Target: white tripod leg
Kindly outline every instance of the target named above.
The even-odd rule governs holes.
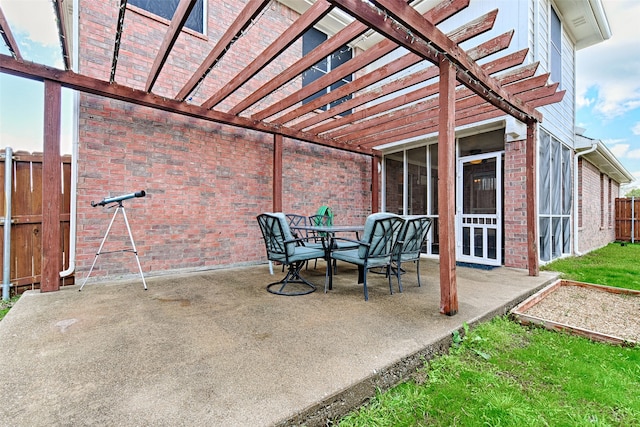
[[[124,207],[122,207],[122,211],[125,221],[125,222],[129,235],[133,250],[141,276],[145,290],[147,290],[147,287],[139,259],[137,250],[134,241],[127,217],[125,212]]]
[[[99,248],[98,251],[95,256],[89,272],[85,278],[85,279],[79,290],[80,291],[82,290],[92,272],[93,269],[96,263],[98,257],[101,253],[105,242],[113,224],[117,214],[120,207],[118,207],[114,213],[114,214],[109,225],[104,237],[103,238]]]

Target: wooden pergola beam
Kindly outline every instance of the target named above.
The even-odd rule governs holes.
[[[151,91],[175,43],[191,12],[197,1],[198,0],[180,0],[163,40],[161,44],[153,64],[149,73],[145,87],[146,93]]]
[[[353,99],[358,97],[357,92],[383,80],[424,60],[413,53],[408,53],[348,83],[286,113],[274,120],[273,123],[285,124],[314,110],[318,109],[346,96],[353,94]],[[449,33],[450,37],[458,43],[466,41],[491,29],[497,15],[497,10],[479,18]],[[345,101],[327,110],[328,115],[333,109],[333,116],[337,115],[353,107],[344,108]],[[504,48],[508,47],[511,37],[507,35],[508,41],[503,34],[502,41]],[[491,44],[487,43],[486,48],[490,49]],[[513,31],[507,34],[513,35]],[[495,39],[491,42],[495,44]]]
[[[388,138],[398,138],[409,133],[413,134],[417,131],[421,131],[425,134],[437,131],[438,109],[438,99],[434,98],[398,111],[398,114],[381,116],[389,121],[385,123],[381,118],[375,126],[364,123],[358,127],[359,131],[355,137],[331,138],[337,141],[347,140],[351,143],[362,147],[379,145],[380,141],[384,141]],[[456,127],[461,125],[460,121],[468,117],[474,117],[485,112],[498,108],[487,103],[467,88],[456,90]],[[543,75],[512,84],[519,87],[515,93],[521,94],[522,101],[533,102],[543,99],[547,99],[554,94],[559,84],[545,85],[547,76]],[[533,83],[541,86],[533,88]],[[348,129],[356,126],[352,125]]]
[[[205,108],[211,109],[226,98],[259,72],[296,41],[302,34],[319,21],[333,8],[326,0],[318,0],[289,27],[268,47],[260,54],[246,67],[221,89],[201,105]]]
[[[245,98],[228,111],[232,114],[239,114],[269,95],[326,57],[328,52],[333,52],[361,35],[368,30],[367,26],[357,21],[354,21],[332,37],[329,38],[306,55],[302,57],[292,65]]]
[[[284,114],[273,121],[272,123],[285,124],[312,111],[328,105],[337,100],[355,93],[416,64],[424,59],[413,53],[408,53],[397,59],[374,70],[319,97]],[[497,15],[497,11],[493,11],[452,31],[448,35],[458,43],[468,40],[491,29]],[[309,88],[305,87],[299,90],[298,98],[305,98],[323,89],[348,75],[349,67],[333,70],[325,75],[322,81],[318,82]],[[447,9],[435,8],[424,14],[436,22],[442,22],[458,11],[458,9]],[[365,63],[352,67],[359,69],[371,64],[372,60],[380,59],[382,56],[375,55],[370,58],[363,58],[362,54],[350,60]],[[349,109],[342,106],[343,102],[329,109],[335,111],[334,116]],[[460,3],[458,7],[467,6]]]
[[[480,68],[464,51],[454,44],[439,30],[409,5],[399,0],[388,0],[375,3],[391,8],[386,12],[400,20],[388,19],[389,16],[370,4],[356,0],[329,0],[347,13],[375,28],[387,37],[411,51],[436,65],[442,56],[449,58],[456,68],[457,79],[473,90],[484,99],[521,121],[526,122],[532,119],[539,121],[543,118],[540,113],[527,107],[514,97],[510,95],[484,73]]]
[[[252,118],[259,120],[264,120],[272,116],[293,106],[319,91],[324,89],[336,82],[364,68],[397,48],[398,44],[388,39],[384,39],[354,58],[319,78],[297,91],[272,105],[252,114]],[[463,8],[468,6],[468,0],[463,0],[459,1],[451,1],[448,7],[436,7],[426,12],[424,15],[439,22],[453,15]],[[333,52],[327,51],[324,56],[328,56]]]
[[[426,81],[439,75],[437,67],[429,67],[404,77],[383,85],[378,88],[361,93],[331,109],[291,126],[296,129],[310,131],[320,134],[346,125],[367,117],[369,113],[376,114],[368,108],[374,109],[381,108],[375,106],[360,109],[342,117],[333,117],[332,111],[338,113],[355,108],[385,96]],[[523,50],[491,62],[484,65],[493,73],[516,66],[524,61],[527,50]],[[479,53],[473,56],[479,59],[494,53],[494,49],[487,49],[487,45],[485,43],[469,51]],[[487,42],[494,47],[495,51],[501,50],[502,44],[492,44],[495,39],[505,40],[500,36]],[[402,105],[399,99],[388,104],[397,106]],[[322,123],[317,126],[311,126],[317,123]]]
[[[438,99],[435,97],[395,111],[372,118],[344,128],[344,134],[340,136],[330,135],[331,139],[338,141],[350,141],[354,144],[368,136],[375,135],[378,139],[381,133],[390,129],[397,129],[415,123],[414,115],[421,113],[422,118],[437,118]],[[513,89],[513,93],[522,94],[523,101],[544,98],[554,93],[558,83],[546,87],[547,75],[541,75],[530,79],[518,81],[507,86]],[[456,111],[459,113],[481,106],[487,102],[467,88],[461,88],[456,91]],[[352,133],[357,133],[357,136],[348,136]]]
[[[535,109],[529,108],[518,99],[507,92],[493,79],[482,70],[458,45],[454,43],[434,25],[423,17],[413,8],[402,0],[374,0],[374,3],[380,6],[408,31],[412,38],[413,43],[407,43],[407,48],[411,50],[410,45],[417,45],[418,50],[427,50],[433,45],[440,53],[445,55],[456,67],[457,79],[488,101],[500,109],[524,122],[528,122],[530,118],[540,122],[543,118]],[[422,42],[415,43],[418,39]]]
[[[23,59],[20,53],[19,48],[12,33],[1,6],[0,7],[0,33],[12,56],[17,60],[22,61]]]
[[[250,0],[232,24],[228,28],[189,80],[177,94],[176,99],[183,102],[194,89],[208,74],[218,61],[220,61],[234,42],[258,15],[271,0]]]
[[[363,109],[341,119],[331,122],[342,127],[324,135],[330,138],[338,138],[361,129],[374,127],[386,121],[385,117],[402,117],[404,112],[415,108],[411,106],[401,109],[402,105],[409,104],[436,95],[439,89],[438,83],[434,83],[403,95],[367,108]],[[503,84],[512,82],[515,74],[508,73],[500,77]],[[484,65],[488,68],[492,68],[496,72],[502,71],[503,66],[494,66],[498,63],[491,63]],[[322,134],[328,125],[317,128],[313,128],[313,131]],[[467,96],[472,95],[470,89],[466,89],[468,92],[460,92]],[[368,122],[364,128],[361,124],[363,122]],[[392,111],[385,115],[384,111]],[[430,101],[437,103],[437,99]],[[533,71],[530,67],[527,71]],[[523,76],[518,73],[517,76]],[[348,122],[349,126],[345,126]]]
[[[341,143],[336,143],[329,139],[323,138],[313,134],[299,131],[285,127],[277,127],[265,122],[261,122],[217,111],[205,109],[199,106],[173,100],[140,90],[134,89],[72,72],[52,68],[38,64],[19,62],[6,55],[0,55],[0,72],[40,81],[47,79],[60,82],[62,86],[79,91],[174,113],[205,120],[273,134],[278,134],[300,140],[324,146],[361,154],[372,155],[378,151],[367,148],[360,148]]]

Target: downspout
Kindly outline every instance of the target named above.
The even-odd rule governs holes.
[[[6,301],[10,299],[10,273],[11,261],[10,257],[11,245],[11,222],[12,210],[11,206],[12,198],[12,167],[13,169],[12,158],[13,155],[11,147],[6,147],[5,154],[5,204],[4,231],[3,274],[2,299]]]
[[[77,169],[78,155],[79,123],[79,103],[80,95],[78,91],[74,91],[73,96],[73,134],[71,166],[71,180],[70,217],[69,250],[69,266],[66,270],[59,272],[61,279],[74,273],[75,269],[76,247],[76,239],[77,215],[76,211],[77,197],[77,181],[78,173]],[[73,47],[72,70],[78,72],[79,44],[79,0],[73,0]]]
[[[578,188],[579,184],[578,179],[578,158],[583,155],[588,154],[595,151],[598,147],[598,143],[594,142],[588,150],[580,152],[576,152],[574,159],[574,192],[573,190],[574,198],[574,236],[573,234],[574,242],[574,255],[579,256],[583,255],[579,250],[578,225],[579,227],[578,214]]]

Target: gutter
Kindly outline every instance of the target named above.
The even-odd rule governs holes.
[[[79,105],[80,95],[78,91],[74,91],[73,96],[73,135],[71,164],[70,215],[69,255],[69,267],[65,270],[59,273],[61,278],[67,277],[74,273],[75,269],[76,253],[77,215],[76,209],[77,201],[78,156],[79,124]],[[72,70],[78,72],[79,48],[79,0],[73,0],[73,47]]]
[[[579,256],[584,255],[579,250],[578,217],[578,159],[579,157],[593,152],[598,149],[598,142],[593,142],[592,146],[588,149],[580,152],[576,152],[574,156],[574,187],[573,191],[574,197],[574,232],[573,236],[574,242],[574,255]]]

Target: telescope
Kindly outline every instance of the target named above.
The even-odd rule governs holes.
[[[144,190],[142,190],[137,192],[110,198],[106,198],[101,201],[97,203],[92,201],[91,204],[92,207],[100,206],[104,206],[111,203],[117,203],[115,202],[121,203],[122,201],[136,197],[145,197],[146,194]]]

